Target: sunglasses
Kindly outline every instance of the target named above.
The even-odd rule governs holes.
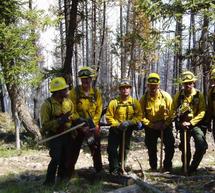
[[[120,88],[130,88],[132,87],[128,84],[123,84],[118,87]]]
[[[183,76],[182,81],[189,80],[193,80],[194,77],[191,75],[189,74],[187,74]]]
[[[85,76],[89,76],[89,77],[93,74],[89,71],[87,70],[83,70],[79,72],[78,75],[80,77]]]
[[[159,79],[155,78],[149,78],[148,81],[148,83],[159,83]]]

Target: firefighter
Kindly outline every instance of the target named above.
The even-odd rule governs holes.
[[[135,125],[139,123],[141,119],[141,110],[140,106],[139,101],[131,97],[130,94],[132,86],[129,80],[122,80],[119,85],[119,96],[112,100],[110,102],[107,109],[106,115],[106,119],[107,123],[111,125],[109,132],[108,141],[108,145],[107,149],[109,164],[109,170],[111,174],[116,175],[122,175],[124,171],[123,172],[124,167],[121,162],[125,163],[126,156],[130,148],[130,142],[132,134],[133,128],[134,130]],[[124,147],[122,147],[123,133],[125,131],[124,138]],[[122,160],[122,155],[124,155],[124,160]],[[124,153],[123,151],[124,148]]]
[[[63,77],[56,77],[51,81],[50,86],[50,92],[52,93],[51,97],[47,98],[42,105],[40,114],[41,116],[42,129],[41,132],[45,137],[49,137],[58,134],[71,127],[73,121],[75,121],[78,117],[77,113],[75,113],[74,105],[70,99],[68,99],[68,94],[69,90],[65,80]],[[73,133],[66,134],[51,140],[48,142],[49,152],[51,159],[49,163],[47,171],[46,178],[44,185],[54,185],[55,181],[56,173],[59,180],[63,180],[67,178],[66,171],[66,156],[69,150],[68,147],[68,142],[70,139],[70,135],[74,135],[74,131]]]
[[[71,174],[74,170],[75,164],[77,161],[83,141],[85,139],[90,149],[93,159],[93,163],[95,170],[97,174],[101,173],[103,170],[101,154],[100,145],[100,131],[99,122],[101,117],[102,109],[102,99],[100,91],[96,88],[92,86],[92,82],[95,75],[94,71],[89,67],[82,67],[78,73],[78,77],[80,78],[81,84],[77,86],[70,91],[70,98],[73,102],[76,110],[82,120],[82,121],[86,122],[87,127],[84,127],[78,130],[78,135],[71,153],[70,168]]]
[[[215,142],[215,70],[214,68],[211,72],[210,77],[211,83],[210,88],[208,94],[208,100],[207,115],[209,126],[209,131],[212,131],[214,139]],[[211,125],[211,120],[212,122],[212,128]]]
[[[189,174],[191,174],[196,171],[206,151],[207,147],[207,143],[205,137],[205,133],[202,122],[205,114],[206,108],[204,97],[200,91],[195,88],[195,83],[197,79],[193,73],[189,71],[186,71],[181,74],[182,89],[176,93],[173,99],[173,112],[178,112],[179,116],[176,120],[176,129],[178,129],[180,133],[180,143],[179,148],[182,152],[181,159],[183,164],[182,169]],[[192,161],[190,165],[191,157],[191,153],[190,140],[192,136],[195,144],[195,151]],[[184,108],[186,110],[180,110]]]
[[[159,137],[163,139],[160,141],[164,143],[165,149],[164,148],[165,153],[165,157],[162,165],[163,165],[162,171],[171,171],[172,167],[172,160],[174,153],[174,138],[172,130],[172,126],[170,116],[170,112],[172,105],[172,99],[170,95],[166,92],[160,89],[160,76],[156,73],[150,73],[147,79],[147,90],[140,100],[140,102],[143,114],[142,122],[145,127],[145,143],[148,150],[149,162],[151,172],[157,171],[157,142]],[[162,164],[162,159],[161,162]]]

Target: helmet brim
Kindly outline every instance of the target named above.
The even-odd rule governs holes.
[[[147,82],[148,85],[159,85],[160,83],[161,82],[155,83],[149,83]]]
[[[65,89],[69,88],[69,85],[65,85],[67,86],[60,88],[62,89],[51,89],[49,90],[51,93],[64,90]]]
[[[184,83],[192,82],[196,82],[197,80],[198,79],[194,78],[191,80],[187,80],[181,81],[182,85]]]

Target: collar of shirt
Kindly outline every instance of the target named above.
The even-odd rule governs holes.
[[[128,103],[131,104],[133,103],[133,99],[130,95],[127,100],[124,101],[120,99],[122,98],[119,97],[119,103],[124,104]]]
[[[86,94],[82,87],[80,87],[80,92],[81,96],[86,96],[86,97],[94,95],[94,89],[91,87],[88,93],[88,95],[86,95]]]
[[[187,96],[185,95],[185,91],[183,90],[181,94],[183,96],[188,98],[189,97],[196,95],[197,92],[195,88],[192,88],[192,90],[189,96]]]
[[[155,94],[157,95],[153,97],[152,98],[148,92],[147,94],[146,98],[147,96],[147,101],[152,100],[150,101],[154,101],[158,99],[161,100],[162,98],[162,96],[161,91],[157,90],[159,91]]]

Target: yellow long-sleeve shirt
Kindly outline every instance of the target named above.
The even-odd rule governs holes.
[[[153,128],[153,123],[160,121],[163,121],[166,126],[168,126],[171,122],[170,117],[170,113],[172,106],[172,99],[170,95],[166,92],[162,90],[158,90],[156,95],[155,97],[151,97],[149,93],[147,91],[146,93],[140,100],[141,107],[143,115],[142,120],[142,121],[144,125],[150,127],[148,128]]]
[[[102,108],[103,104],[102,103],[102,99],[100,91],[96,88],[90,88],[88,96],[84,91],[80,85],[77,90],[77,88],[75,88],[71,90],[69,95],[71,100],[73,101],[76,111],[79,115],[81,117],[86,119],[87,118],[92,118],[93,121],[95,125],[98,125],[101,117],[102,112]]]
[[[215,87],[213,87],[209,89],[208,96],[208,100],[207,115],[207,119],[209,123],[214,117],[215,119]]]
[[[183,90],[176,93],[176,94],[173,99],[173,107],[171,111],[172,116],[174,116],[174,115],[177,110],[178,105],[179,107],[178,101],[179,103],[179,98],[180,96],[182,100],[181,103],[182,104],[184,103],[189,104],[189,105],[191,109],[192,118],[190,121],[191,125],[194,126],[198,124],[204,117],[205,116],[206,108],[205,100],[203,94],[199,91],[198,95],[200,96],[196,97],[193,97],[197,94],[197,90],[194,88],[193,88],[190,95],[188,96],[186,96]]]
[[[76,120],[79,117],[75,110],[74,106],[71,100],[65,97],[62,103],[57,102],[53,97],[49,97],[51,98],[45,100],[41,107],[40,114],[42,126],[42,132],[48,131],[57,132],[58,132],[59,127],[63,127],[62,126],[66,129],[70,127],[71,127],[72,121]],[[63,125],[60,125],[58,118],[62,115],[66,113],[68,112],[72,112],[69,118],[71,120]]]
[[[140,104],[138,100],[134,99],[130,96],[129,97],[126,101],[122,101],[119,97],[110,101],[110,102],[107,109],[106,116],[107,123],[111,124],[112,128],[113,127],[119,126],[123,121],[131,121],[132,124],[135,124],[142,120],[141,119],[142,116]]]

